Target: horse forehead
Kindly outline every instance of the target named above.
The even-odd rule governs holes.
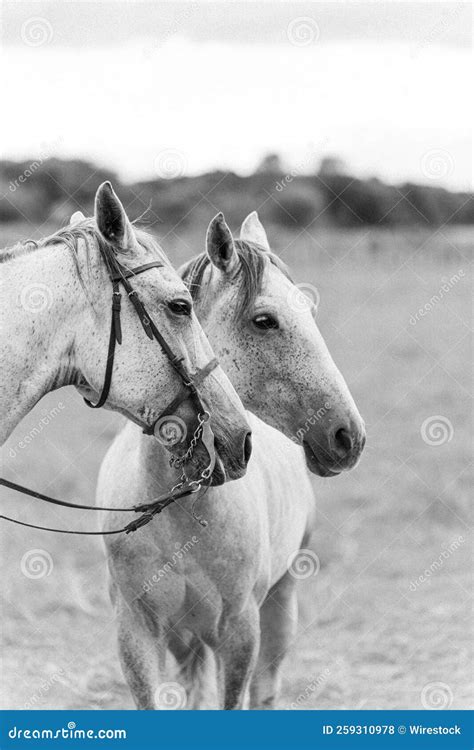
[[[172,267],[163,264],[163,267],[159,269],[160,272],[158,284],[162,286],[164,292],[171,293],[180,293],[189,298],[189,292],[183,281],[177,273]]]
[[[291,296],[291,292],[294,287],[294,285],[279,269],[273,266],[269,266],[266,270],[262,281],[261,292],[261,296],[270,299],[280,302],[281,305],[287,304]]]

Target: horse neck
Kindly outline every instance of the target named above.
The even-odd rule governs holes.
[[[71,252],[60,243],[35,250],[6,262],[2,269],[2,304],[0,323],[2,338],[0,344],[0,378],[2,385],[0,396],[0,412],[2,419],[0,430],[0,445],[4,442],[16,425],[46,393],[62,386],[74,383],[78,375],[75,368],[73,350],[74,334],[85,317],[83,313],[88,302],[81,286],[75,262]]]
[[[147,477],[147,483],[149,482],[148,478],[152,477],[152,486],[154,494],[168,492],[179,480],[181,473],[170,466],[170,459],[171,453],[155,439],[140,432],[140,453],[141,461],[144,466],[144,470],[143,475]],[[136,434],[140,428],[130,423],[126,429]]]

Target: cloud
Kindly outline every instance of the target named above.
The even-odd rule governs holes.
[[[222,42],[192,42],[173,32],[162,45],[147,37],[111,48],[74,49],[63,47],[18,45],[4,49],[3,64],[8,85],[8,110],[16,115],[3,120],[3,152],[8,158],[34,157],[44,143],[58,142],[58,156],[84,157],[113,168],[130,180],[155,175],[156,156],[169,148],[182,154],[190,174],[219,167],[244,172],[252,170],[264,152],[276,150],[295,162],[323,142],[325,152],[340,154],[357,173],[380,176],[391,181],[426,181],[419,166],[425,152],[435,149],[449,151],[453,165],[445,184],[466,189],[470,181],[469,99],[459,70],[468,69],[469,52],[430,44],[414,57],[410,45],[399,43],[320,43],[319,39],[304,47],[290,44],[238,46]]]

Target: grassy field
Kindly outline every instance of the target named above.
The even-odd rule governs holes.
[[[435,232],[416,230],[342,232],[330,231],[285,235],[269,231],[271,243],[289,265],[296,280],[316,285],[321,297],[319,325],[368,425],[367,448],[357,470],[332,480],[314,478],[317,518],[311,545],[322,563],[319,574],[300,583],[300,629],[284,668],[281,708],[409,708],[438,707],[467,708],[472,702],[469,620],[472,591],[468,496],[471,458],[469,376],[472,352],[470,334],[470,263],[474,231],[460,228]],[[100,540],[56,536],[4,524],[0,526],[2,639],[0,688],[1,708],[133,708],[132,701],[118,664],[113,613],[107,597],[104,553]],[[92,501],[99,464],[122,420],[111,413],[86,410],[75,392],[67,388],[46,397],[15,431],[2,451],[2,473],[11,479],[73,501]],[[9,492],[2,492],[2,508],[24,520],[87,528],[95,523],[89,515],[61,512]],[[163,238],[163,246],[176,264],[202,248],[202,236],[172,234]],[[11,227],[0,236],[2,246],[22,236],[21,227]],[[35,566],[35,555],[46,561],[47,572]],[[416,312],[426,304],[429,308],[423,317]]]

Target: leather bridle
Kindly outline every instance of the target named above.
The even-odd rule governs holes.
[[[183,401],[191,399],[196,406],[197,424],[185,454],[181,458],[171,457],[170,464],[183,469],[179,482],[166,495],[160,496],[151,502],[126,508],[93,506],[71,503],[53,498],[0,477],[0,485],[51,504],[78,509],[112,512],[134,512],[142,515],[122,528],[110,531],[83,531],[59,529],[30,524],[0,514],[1,519],[26,527],[66,534],[89,535],[107,535],[132,532],[148,523],[168,505],[179,499],[209,487],[216,461],[214,438],[209,421],[210,416],[199,393],[199,385],[218,365],[217,359],[213,358],[202,368],[193,373],[189,372],[182,357],[175,354],[148,314],[144,305],[129,279],[152,268],[165,266],[162,262],[156,260],[129,270],[113,258],[104,255],[113,289],[111,324],[104,382],[97,403],[84,399],[90,408],[100,408],[106,403],[111,385],[116,344],[122,344],[120,283],[122,284],[138,316],[146,335],[159,344],[182,381],[182,385],[178,393],[163,411],[152,425],[146,425],[142,431],[148,435],[156,435],[157,426],[162,425],[165,417],[172,415]],[[188,479],[184,466],[190,460],[199,440],[205,448],[209,457],[209,463],[196,479]]]

